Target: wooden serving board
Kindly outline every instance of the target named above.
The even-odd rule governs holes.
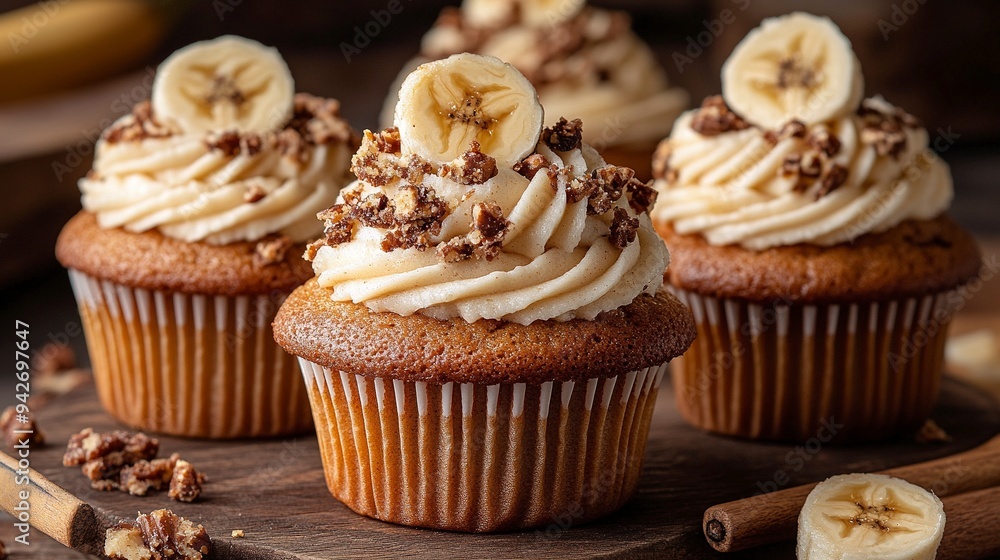
[[[210,442],[160,436],[162,457],[177,452],[211,477],[199,502],[187,505],[170,500],[165,492],[143,497],[93,490],[78,468],[61,467],[62,447],[72,433],[89,426],[99,431],[122,427],[101,410],[92,384],[50,402],[38,415],[51,445],[31,452],[32,467],[106,515],[123,518],[163,507],[203,524],[217,544],[217,558],[280,559],[446,556],[477,558],[518,557],[553,558],[794,558],[793,547],[788,543],[722,557],[708,547],[701,532],[701,517],[707,506],[756,494],[763,488],[785,488],[845,472],[874,471],[950,455],[978,445],[1000,431],[1000,409],[989,397],[968,385],[947,377],[934,418],[954,439],[950,443],[926,444],[904,439],[877,445],[842,447],[814,445],[797,454],[794,445],[753,443],[705,434],[685,424],[677,414],[668,382],[663,385],[653,420],[639,492],[620,513],[589,525],[496,535],[473,535],[406,528],[361,517],[332,498],[325,487],[315,436],[261,441]],[[32,548],[11,544],[10,518],[0,521],[9,550],[40,558],[83,558],[34,532]],[[245,539],[229,538],[234,529],[244,530]]]

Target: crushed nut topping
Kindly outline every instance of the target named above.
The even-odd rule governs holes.
[[[636,214],[649,213],[656,201],[658,196],[658,191],[652,187],[652,181],[643,183],[637,179],[633,178],[626,184],[626,196],[631,207]]]
[[[841,143],[838,138],[834,135],[825,127],[815,129],[807,139],[807,145],[814,150],[821,152],[828,157],[832,157],[839,153],[841,147]]]
[[[709,96],[704,100],[701,107],[692,117],[690,125],[692,129],[704,136],[715,136],[726,132],[742,130],[751,126],[743,118],[731,111],[725,103],[721,95]]]
[[[272,234],[265,237],[256,244],[254,256],[254,263],[260,266],[266,266],[280,263],[284,261],[288,251],[294,244],[288,236],[275,234]]]
[[[201,485],[201,479],[199,474],[189,462],[182,460],[178,458],[175,462],[172,475],[169,482],[169,487],[168,496],[175,500],[183,502],[192,502],[200,496],[202,490]]]
[[[106,531],[104,553],[108,557],[117,560],[128,560],[136,558],[201,560],[209,556],[212,551],[211,539],[202,525],[198,525],[165,509],[159,509],[146,514],[139,514],[134,522],[122,522]]]
[[[885,112],[875,103],[869,100],[864,100],[858,110],[858,114],[862,121],[862,129],[860,133],[860,138],[863,143],[872,145],[879,156],[889,156],[897,160],[906,148],[907,140],[905,128],[913,129],[920,128],[921,124],[918,119],[899,108],[895,108],[890,112]]]
[[[669,184],[675,183],[679,176],[678,171],[670,166],[669,163],[673,150],[668,139],[663,139],[658,145],[653,155],[652,164],[653,177],[656,179],[663,179]]]
[[[564,152],[580,148],[582,143],[582,134],[583,124],[580,118],[576,118],[571,121],[567,121],[564,117],[560,117],[559,121],[551,127],[544,128],[541,134],[541,140],[547,144],[550,148],[557,152]]]
[[[15,406],[9,406],[0,415],[0,431],[7,447],[13,449],[27,445],[40,446],[45,443],[45,435],[38,426],[34,414],[29,411],[18,413]],[[22,423],[18,418],[18,416],[27,421]],[[30,433],[14,433],[17,431]]]
[[[636,239],[639,222],[638,218],[630,217],[628,212],[624,209],[620,207],[615,207],[613,220],[610,226],[610,231],[609,240],[616,246],[623,249],[630,243]]]
[[[617,200],[621,198],[628,183],[633,179],[634,172],[631,168],[610,165],[591,171],[590,176],[574,179],[567,187],[567,201],[571,204],[583,199],[588,198],[588,215],[598,215],[609,211]]]
[[[234,131],[226,131],[219,133],[212,133],[207,136],[205,140],[206,146],[211,150],[217,150],[223,153],[227,157],[233,157],[242,154],[249,156],[254,156],[262,150],[265,142],[258,134],[252,133],[241,133]]]
[[[463,236],[458,236],[438,246],[437,255],[445,262],[455,262],[470,258],[485,259],[490,262],[498,255],[504,239],[511,223],[504,218],[502,210],[498,205],[491,203],[476,203],[472,209],[472,220],[470,232]]]
[[[848,170],[845,166],[838,164],[833,164],[827,172],[822,176],[820,189],[815,194],[817,199],[824,197],[838,188],[846,182],[848,175]]]
[[[437,173],[434,166],[413,153],[405,161],[402,157],[398,129],[391,127],[377,133],[367,130],[363,134],[360,148],[352,158],[351,170],[360,180],[377,187],[384,187],[401,180],[414,184],[422,182],[425,175]]]
[[[250,184],[246,189],[243,196],[244,202],[251,204],[258,202],[267,196],[267,192],[264,188],[257,184]]]
[[[545,169],[549,169],[552,164],[545,156],[537,153],[533,153],[513,166],[513,170],[531,181],[539,171]]]
[[[324,98],[302,93],[297,93],[294,98],[293,115],[286,128],[296,131],[307,142],[313,144],[325,144],[346,143],[356,147],[358,143],[357,135],[340,113],[340,102],[335,99]]]
[[[102,136],[103,140],[108,143],[131,142],[139,142],[151,138],[163,138],[171,136],[173,132],[169,127],[157,121],[153,113],[151,103],[147,100],[136,104],[132,109],[131,114],[121,119],[105,131]]]
[[[448,178],[463,185],[477,185],[482,184],[498,174],[498,170],[495,158],[481,152],[480,143],[474,140],[469,150],[448,164],[444,164],[439,172],[442,177]]]

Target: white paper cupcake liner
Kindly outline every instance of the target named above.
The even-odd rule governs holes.
[[[545,526],[555,522],[582,523],[615,511],[629,499],[637,485],[652,412],[665,366],[653,367],[610,378],[544,383],[540,385],[409,382],[342,373],[299,359],[310,397],[328,486],[333,496],[360,514],[395,523],[443,529],[481,532]]]
[[[672,374],[678,407],[685,418],[695,426],[718,433],[761,439],[788,440],[852,441],[881,439],[905,429],[918,427],[932,412],[939,390],[947,328],[957,307],[956,292],[944,292],[917,298],[861,303],[820,305],[784,304],[767,305],[706,296],[672,287],[671,291],[692,310],[699,333],[693,345],[682,357],[672,361]]]
[[[272,339],[271,322],[285,295],[229,296],[175,293],[124,286],[70,269],[70,280],[79,306],[98,392],[104,409],[123,422],[144,430],[190,437],[227,438],[285,435],[308,431],[311,425],[308,398],[293,357],[284,352]]]

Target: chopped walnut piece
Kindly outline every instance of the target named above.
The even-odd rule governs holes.
[[[168,493],[169,497],[175,500],[183,502],[192,502],[200,496],[202,490],[201,485],[201,479],[199,474],[189,462],[182,460],[177,460],[174,466],[172,476],[169,482],[169,489]]]
[[[804,138],[807,130],[806,125],[801,121],[797,119],[793,119],[783,125],[778,134],[780,138]]]
[[[571,121],[567,121],[564,117],[560,117],[559,121],[551,127],[544,128],[541,134],[541,140],[556,152],[564,152],[580,148],[582,141],[582,132],[583,124],[580,118],[576,118]]]
[[[631,168],[609,165],[592,171],[589,177],[583,177],[575,179],[567,186],[567,199],[570,204],[574,203],[584,198],[588,198],[588,208],[587,213],[591,215],[598,215],[609,211],[617,200],[621,198],[627,185],[634,178],[634,172]]]
[[[376,133],[366,129],[363,134],[360,147],[353,157],[351,170],[360,180],[377,187],[386,186],[400,179],[400,140],[397,128],[388,128],[380,132]]]
[[[495,158],[481,152],[481,147],[478,141],[472,141],[470,149],[450,163],[443,165],[439,173],[443,177],[449,178],[463,185],[477,185],[482,184],[498,174],[498,170]]]
[[[915,440],[919,443],[946,443],[951,441],[952,437],[945,432],[933,419],[927,419],[923,425],[915,435]]]
[[[18,446],[30,445],[35,446],[42,446],[45,442],[44,434],[39,428],[32,412],[18,413],[15,406],[9,406],[0,415],[0,430],[7,448],[14,449]],[[25,433],[14,433],[16,432],[27,432]]]
[[[816,194],[816,198],[818,199],[829,194],[841,186],[846,182],[848,175],[848,170],[845,166],[838,164],[834,164],[822,175],[820,188]]]
[[[179,462],[179,454],[175,453],[165,459],[141,460],[131,465],[124,466],[120,473],[119,483],[122,490],[136,496],[145,496],[150,489],[160,490],[169,485],[175,472],[175,467]]]
[[[102,491],[116,491],[120,489],[118,481],[111,479],[102,479],[98,480],[91,480],[91,488],[95,490]]]
[[[43,374],[51,374],[73,369],[76,365],[76,359],[75,354],[71,347],[65,344],[55,343],[46,343],[32,358],[32,368],[36,373]]]
[[[879,156],[889,156],[897,160],[906,148],[907,140],[905,128],[918,129],[921,125],[919,120],[901,109],[894,107],[888,112],[874,100],[864,100],[858,110],[858,114],[862,121],[862,129],[860,133],[860,138],[863,143],[872,145]]]
[[[155,457],[159,447],[159,441],[140,432],[134,434],[121,430],[104,433],[94,432],[92,428],[86,428],[80,432],[70,437],[63,460],[63,466],[72,466],[81,465],[87,462],[104,457],[114,452],[122,452],[136,456],[140,459],[147,459]]]
[[[267,196],[267,192],[264,188],[257,184],[252,184],[246,187],[243,197],[244,203],[253,204],[262,200]]]
[[[174,514],[168,510],[160,509],[147,514],[140,514],[134,522],[122,522],[106,531],[104,554],[110,558],[117,560],[150,559],[172,559],[201,560],[212,554],[212,542],[202,525],[195,525],[190,521]]]
[[[841,143],[837,137],[830,132],[827,128],[823,127],[816,130],[808,137],[807,144],[813,149],[823,153],[828,157],[833,157],[841,150]]]
[[[751,126],[743,118],[731,111],[725,103],[721,95],[715,95],[705,99],[701,107],[693,116],[690,123],[692,129],[705,136],[715,136],[726,132],[742,130]]]
[[[281,263],[285,258],[288,251],[294,244],[288,236],[282,235],[269,235],[257,243],[255,247],[254,262],[260,266],[266,266]]]
[[[238,529],[231,531],[231,537],[235,539],[236,538],[243,538],[245,535],[244,531],[239,529]]]
[[[439,258],[446,262],[455,262],[473,257],[485,259],[490,262],[499,254],[502,244],[511,223],[504,218],[502,210],[496,203],[476,203],[472,209],[472,220],[470,232],[466,235],[453,238],[447,242],[439,245],[437,251]]]
[[[234,131],[226,131],[208,135],[205,141],[206,146],[211,150],[217,150],[222,152],[226,157],[233,157],[243,153],[249,156],[257,155],[263,148],[265,143],[259,134],[251,133],[241,133]]]
[[[144,434],[136,434],[145,438],[133,444],[120,451],[113,451],[84,463],[81,470],[90,480],[94,481],[118,476],[123,467],[134,464],[140,461],[153,459],[158,451],[158,442],[154,439],[150,439]]]
[[[658,145],[652,157],[652,170],[654,179],[663,179],[670,183],[675,182],[677,177],[676,171],[670,168],[669,161],[673,150],[668,139],[664,139]]]
[[[297,93],[294,98],[293,115],[287,127],[299,133],[307,142],[317,144],[344,143],[357,146],[357,136],[346,120],[340,116],[340,102],[335,99],[324,98],[302,93]]]
[[[630,217],[628,212],[624,209],[620,207],[615,207],[613,220],[610,229],[609,240],[616,246],[623,249],[630,243],[636,239],[639,222],[638,218]]]
[[[650,212],[656,201],[658,196],[658,191],[652,187],[652,181],[643,183],[637,179],[633,178],[626,184],[626,193],[628,201],[632,209],[638,214],[646,213]]]
[[[551,162],[544,156],[537,153],[533,153],[513,166],[513,170],[531,181],[540,170],[547,169],[551,166]]]
[[[172,133],[169,127],[157,121],[153,114],[151,103],[147,100],[136,104],[133,108],[131,114],[119,120],[104,132],[102,136],[103,140],[108,143],[131,142],[138,142],[150,138],[158,138],[169,137]]]

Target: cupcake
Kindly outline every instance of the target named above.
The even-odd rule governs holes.
[[[292,434],[310,430],[311,420],[307,396],[294,359],[274,344],[270,323],[283,299],[313,274],[301,257],[306,242],[322,234],[313,216],[331,204],[349,179],[350,158],[360,140],[339,114],[338,101],[295,93],[291,73],[277,51],[241,37],[228,36],[187,46],[173,54],[158,68],[150,102],[143,102],[105,131],[97,144],[94,167],[80,183],[83,210],[64,226],[55,248],[59,261],[67,267],[80,311],[99,396],[104,408],[120,421],[145,430],[190,437],[229,438]]]
[[[583,133],[583,141],[598,150],[609,163],[631,167],[643,181],[651,179],[650,159],[658,141],[668,134],[673,121],[688,104],[688,96],[682,89],[669,87],[666,74],[647,45],[632,32],[628,13],[590,7],[582,0],[539,1],[535,0],[465,0],[460,8],[446,7],[433,27],[423,38],[420,54],[403,69],[400,80],[419,64],[464,52],[495,56],[513,65],[532,82],[545,109],[548,124],[554,124],[559,118],[573,116],[587,124]],[[382,116],[383,126],[391,123],[397,98],[395,86],[385,103]]]
[[[286,299],[273,323],[276,341],[299,358],[311,401],[328,486],[333,496],[360,514],[400,524],[461,531],[484,532],[542,526],[567,516],[580,524],[619,509],[636,490],[653,406],[665,364],[688,347],[695,333],[690,312],[660,288],[668,254],[646,215],[656,191],[635,179],[633,170],[606,164],[595,150],[582,142],[579,122],[562,121],[543,130],[543,113],[532,86],[515,68],[492,57],[462,54],[421,66],[402,83],[394,126],[377,133],[366,131],[352,167],[359,180],[344,188],[336,204],[321,214],[327,234],[307,250],[317,276]]]
[[[949,321],[963,298],[955,291],[977,274],[981,263],[973,238],[945,214],[953,194],[949,168],[928,147],[928,134],[916,118],[879,97],[863,99],[862,70],[848,40],[829,19],[798,13],[766,20],[739,44],[723,67],[723,95],[707,98],[700,108],[683,114],[658,150],[654,164],[659,200],[651,216],[675,259],[665,277],[671,291],[692,308],[699,333],[696,343],[672,368],[678,406],[683,416],[694,425],[721,434],[772,440],[869,441],[918,427],[934,408],[942,371],[942,353]]]

